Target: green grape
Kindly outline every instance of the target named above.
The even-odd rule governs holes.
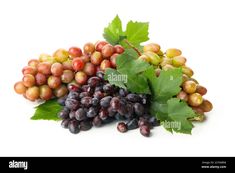
[[[69,56],[69,52],[67,50],[63,49],[59,49],[55,52],[54,52],[53,56],[57,62],[63,63],[64,62],[68,60]]]
[[[145,52],[144,55],[148,56],[150,59],[150,63],[154,65],[158,65],[161,61],[161,59],[156,53],[148,51],[149,52]]]
[[[182,54],[181,50],[173,48],[169,49],[166,50],[166,55],[168,58],[172,58],[178,56],[180,56]]]
[[[197,84],[193,81],[185,81],[183,84],[183,89],[186,93],[191,94],[195,92],[197,87]]]
[[[182,72],[188,76],[188,77],[192,77],[194,73],[192,69],[186,66],[182,66]]]
[[[151,44],[148,44],[143,47],[143,51],[146,52],[150,51],[151,52],[158,53],[160,50],[160,45],[153,43],[149,43]]]
[[[198,93],[192,93],[194,94],[190,94],[188,100],[189,105],[191,106],[195,106],[196,107],[202,104],[203,100],[202,96]]]
[[[185,65],[186,61],[186,58],[182,56],[175,56],[177,57],[173,57],[172,60],[172,65],[176,67],[180,67],[184,65]]]

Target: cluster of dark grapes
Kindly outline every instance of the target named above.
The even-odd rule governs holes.
[[[87,84],[75,89],[70,91],[69,94],[64,97],[59,99],[58,101],[63,107],[62,111],[58,115],[62,120],[61,124],[63,128],[68,128],[70,132],[75,134],[81,131],[86,131],[92,128],[92,126],[99,127],[108,123],[115,121],[119,121],[117,127],[118,131],[123,133],[140,127],[140,133],[144,136],[150,136],[150,129],[160,124],[155,117],[150,116],[147,106],[148,104],[148,100],[147,95],[137,94],[131,93],[124,89],[114,86],[110,84],[104,80],[104,74],[102,71],[98,71],[95,76],[88,79]]]

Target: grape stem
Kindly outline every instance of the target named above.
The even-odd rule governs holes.
[[[124,39],[124,42],[129,46],[136,51],[139,56],[143,55],[142,54],[137,48],[126,39]]]

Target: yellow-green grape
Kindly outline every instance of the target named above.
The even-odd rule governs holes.
[[[163,58],[162,59],[162,60],[160,64],[161,66],[162,67],[168,64],[172,65],[172,59],[165,57]]]
[[[197,84],[199,84],[199,83],[196,79],[192,78],[190,78],[187,80],[193,81]]]
[[[178,98],[187,102],[188,100],[188,94],[186,92],[182,91],[181,91],[177,94],[177,98]]]
[[[161,50],[159,50],[157,54],[162,57],[164,54],[165,53]]]
[[[202,103],[199,107],[205,112],[210,112],[213,108],[213,107],[212,103],[208,100],[204,99]]]
[[[153,43],[149,43],[151,44],[148,44],[143,47],[143,51],[146,52],[150,51],[151,52],[158,53],[160,49],[160,45]]]
[[[178,56],[180,56],[182,54],[181,50],[175,48],[171,48],[166,50],[166,55],[168,58],[172,58]]]
[[[186,58],[182,56],[175,56],[177,57],[173,57],[172,60],[172,65],[176,67],[178,67],[183,66],[186,62]]]
[[[51,55],[45,54],[41,54],[39,57],[39,61],[42,62],[47,62],[48,58],[52,56]]]
[[[141,59],[149,63],[150,63],[151,60],[149,56],[145,55],[142,55],[138,58]]]
[[[182,77],[182,85],[185,81],[189,80],[189,78],[186,74],[183,74]]]
[[[34,86],[32,87],[31,87],[26,90],[26,95],[25,93],[26,98],[32,101],[34,101],[38,99],[39,99],[40,94],[39,87],[35,86]]]
[[[201,95],[198,93],[192,93],[194,94],[190,94],[188,100],[189,105],[191,106],[195,106],[196,107],[202,104],[203,103],[203,99]]]
[[[57,98],[65,96],[68,92],[68,90],[66,86],[65,85],[61,85],[60,87],[54,90],[54,94]]]
[[[55,56],[55,59],[57,62],[61,62],[62,63],[68,60],[69,56],[69,52],[67,50],[63,49],[58,49],[53,55],[54,58]]]
[[[148,56],[150,59],[150,63],[154,65],[158,65],[161,61],[161,58],[155,53],[148,51],[150,52],[145,52],[144,55]]]
[[[192,69],[186,66],[182,66],[182,72],[188,76],[188,77],[192,77],[194,73]]]
[[[172,66],[173,65],[167,64],[166,65],[162,67],[162,71],[163,70],[167,71],[168,70],[176,68]]]
[[[186,93],[191,94],[195,92],[197,87],[197,84],[193,81],[185,81],[183,84],[183,89]]]

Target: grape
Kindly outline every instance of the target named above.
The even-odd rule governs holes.
[[[99,113],[99,117],[102,121],[103,120],[107,119],[109,114],[107,110],[105,109],[101,109]]]
[[[191,94],[195,92],[197,88],[197,84],[193,81],[186,81],[185,83],[184,81],[183,88],[183,89],[186,93]]]
[[[70,121],[69,117],[68,119],[64,119],[61,123],[61,125],[62,127],[67,129],[68,127],[68,125]]]
[[[30,74],[26,74],[26,76],[25,74],[22,80],[24,85],[24,86],[29,87],[31,87],[35,85],[36,81],[35,82],[35,77],[34,76]]]
[[[83,48],[85,54],[91,54],[95,51],[95,47],[93,43],[86,43]]]
[[[111,62],[108,60],[106,59],[102,61],[100,65],[100,70],[105,71],[106,68],[110,68],[111,66]]]
[[[65,85],[61,85],[60,87],[55,89],[54,92],[54,94],[57,98],[65,96],[68,92],[68,90],[66,86]]]
[[[52,63],[51,70],[52,75],[59,77],[60,76],[63,74],[63,65],[60,63],[54,63],[53,65]]]
[[[144,55],[148,56],[150,59],[150,63],[154,65],[159,65],[161,61],[161,59],[156,53],[148,51],[149,52],[145,52]]]
[[[102,124],[102,120],[97,116],[95,117],[94,118],[92,122],[93,126],[100,127]]]
[[[47,85],[43,85],[39,87],[40,94],[40,98],[44,100],[48,100],[52,98],[53,95],[52,92],[51,88]]]
[[[202,103],[199,107],[200,108],[205,112],[210,112],[213,108],[213,107],[212,103],[208,100],[204,99]]]
[[[53,57],[55,57],[55,60],[58,62],[62,63],[68,60],[69,56],[69,52],[67,50],[63,49],[58,49],[55,53],[54,51]]]
[[[137,94],[133,94],[131,93],[127,95],[126,98],[130,101],[134,103],[137,102],[141,101],[141,99]]]
[[[149,120],[150,125],[154,127],[156,126],[160,126],[160,121],[157,120],[156,117],[151,117]]]
[[[113,86],[110,84],[108,83],[103,86],[103,91],[107,93],[112,93],[113,91]]]
[[[86,120],[87,121],[84,121],[80,122],[80,130],[85,131],[86,131],[92,128],[92,123],[91,122]]]
[[[116,114],[117,113],[116,110],[115,110],[110,106],[109,108],[108,106],[107,112],[108,110],[109,117],[114,117]]]
[[[118,131],[122,133],[127,132],[128,129],[127,128],[126,124],[123,122],[119,122],[117,126]]]
[[[79,122],[76,120],[71,120],[68,125],[69,131],[74,134],[76,134],[80,132],[79,126]]]
[[[48,58],[51,57],[50,55],[46,54],[41,54],[39,57],[39,61],[42,62],[47,62]]]
[[[83,69],[85,64],[83,60],[80,58],[74,58],[72,62],[73,69],[76,71],[78,71]]]
[[[137,119],[133,119],[129,121],[128,121],[126,125],[127,125],[127,129],[130,130],[132,130],[138,128],[138,120]]]
[[[65,106],[65,102],[67,98],[67,95],[65,95],[65,96],[57,99],[57,101],[61,106]]]
[[[100,78],[100,79],[104,79],[104,72],[102,71],[97,71],[96,76]]]
[[[87,119],[86,112],[83,108],[79,108],[75,113],[75,118],[79,121],[81,121]]]
[[[139,103],[135,103],[134,106],[134,111],[136,115],[141,116],[144,114],[144,106],[143,105]]]
[[[140,127],[145,125],[149,127],[152,125],[149,123],[149,121],[142,117],[140,117],[138,123],[139,128]]]
[[[138,58],[146,62],[150,63],[151,60],[149,56],[142,54],[144,55],[142,55]]]
[[[92,103],[92,97],[86,96],[81,99],[81,104],[85,106],[85,107],[89,107]]]
[[[103,47],[107,44],[109,44],[105,41],[98,41],[95,45],[95,50],[101,52]]]
[[[101,50],[102,55],[104,58],[108,58],[111,57],[114,52],[115,51],[113,46],[109,44],[105,44],[107,45],[103,46],[102,51]]]
[[[199,107],[192,107],[192,108],[194,111],[195,112],[200,115],[204,115],[204,111]]]
[[[54,89],[59,88],[61,84],[61,80],[60,77],[52,76],[51,75],[48,79],[47,83],[50,88]]]
[[[163,67],[168,64],[171,65],[172,65],[172,59],[170,58],[164,57],[161,62],[160,64],[162,68]]]
[[[80,48],[76,47],[72,47],[68,49],[70,50],[68,51],[71,58],[79,57],[82,56],[82,50]]]
[[[126,105],[122,104],[121,103],[121,107],[117,110],[119,114],[123,116],[127,114],[128,112],[127,107],[126,109]]]
[[[79,85],[75,80],[71,81],[67,86],[68,90],[71,91],[79,91],[80,87],[80,83]]]
[[[67,98],[65,102],[65,106],[69,108],[71,110],[76,110],[79,106],[79,102],[77,100],[73,99]]]
[[[39,99],[40,93],[39,88],[35,86],[34,86],[32,87],[31,87],[27,89],[25,94],[27,99],[32,100],[30,101],[35,101],[35,100]]]
[[[110,103],[110,102],[112,98],[111,96],[107,96],[103,98],[100,100],[100,106],[105,108],[109,107]]]
[[[91,89],[89,85],[83,85],[81,88],[82,91],[85,92],[89,92],[90,88]]]
[[[151,44],[148,44],[143,47],[143,51],[146,52],[150,51],[156,53],[158,53],[160,49],[160,45],[153,43],[149,43]]]
[[[84,55],[80,57],[84,62],[85,63],[90,61],[90,55],[84,54]]]
[[[95,106],[99,105],[99,99],[97,98],[92,98],[92,105]]]
[[[95,91],[99,91],[103,92],[103,86],[101,84],[100,86],[96,86],[94,91],[97,92]]]
[[[104,95],[101,91],[97,91],[94,93],[94,97],[100,99],[101,99],[105,96]]]
[[[141,99],[141,103],[143,104],[147,104],[147,95],[141,94],[139,94],[139,96]]]
[[[92,64],[96,65],[100,65],[101,61],[102,63],[103,58],[101,52],[95,51],[91,56],[91,58],[90,59]]]
[[[38,73],[35,75],[36,85],[41,86],[39,85],[43,85],[47,83],[47,79],[45,75],[41,73]]]
[[[110,107],[111,105],[112,109],[117,110],[120,108],[120,99],[117,97],[113,97],[110,102]]]
[[[192,69],[188,67],[184,66],[182,66],[182,72],[188,76],[188,77],[192,77],[194,73]]]
[[[30,66],[36,68],[37,68],[37,67],[40,62],[40,61],[36,59],[32,59],[28,61],[28,66]]]
[[[195,106],[197,106],[201,105],[203,101],[203,100],[202,96],[198,93],[192,93],[194,94],[190,94],[188,100],[189,105],[197,107]]]
[[[23,75],[30,74],[34,76],[37,72],[37,69],[35,67],[27,66],[23,68],[22,71]]]
[[[121,88],[119,90],[119,95],[123,97],[125,97],[128,93],[129,92],[125,89]]]
[[[133,105],[128,103],[126,106],[126,111],[128,112],[125,113],[125,117],[128,119],[132,118],[134,114],[134,109]]]
[[[20,82],[15,83],[14,88],[15,92],[18,94],[25,94],[25,93],[27,89],[22,81],[18,81]]]
[[[58,117],[62,119],[65,119],[69,117],[69,111],[66,109],[61,110],[58,114]]]
[[[116,68],[116,59],[119,54],[116,53],[114,54],[110,57],[110,60],[112,67]]]
[[[73,70],[72,61],[73,60],[67,59],[69,60],[65,61],[62,63],[64,71],[65,70],[71,70],[72,71]]]
[[[70,119],[74,119],[75,117],[75,115],[76,111],[70,111],[69,116]]]
[[[87,62],[84,67],[83,71],[89,76],[93,76],[95,73],[96,72],[95,65],[89,62]]]
[[[183,74],[182,77],[182,85],[185,81],[189,80],[189,78],[186,74]]]
[[[41,62],[43,63],[39,63],[37,69],[38,67],[38,72],[43,74],[46,75],[50,75],[51,73],[51,64],[47,62]]]
[[[93,118],[94,117],[98,114],[97,110],[93,107],[90,107],[87,113],[87,117],[89,118]]]
[[[84,72],[80,71],[75,74],[75,79],[78,84],[82,84],[81,85],[86,83],[87,82],[87,78],[88,78],[86,74]]]
[[[185,65],[186,61],[186,58],[182,56],[175,56],[177,57],[173,57],[172,60],[172,65],[176,67],[180,67],[184,65]]]
[[[188,100],[188,94],[186,92],[182,91],[181,90],[179,94],[178,92],[177,98],[178,98],[187,102]]]
[[[166,65],[162,67],[163,68],[161,69],[165,71],[170,70],[175,68],[172,66],[173,65],[167,64]]]
[[[207,93],[207,89],[204,87],[200,85],[197,85],[197,87],[196,92],[202,95],[202,96],[206,94]]]
[[[122,54],[124,52],[124,48],[120,45],[115,45],[114,48],[115,53],[120,54]]]
[[[76,99],[76,101],[79,97],[79,93],[74,91],[71,91],[70,93],[69,91],[68,98],[72,99]]]
[[[88,82],[87,82],[90,87],[95,87],[100,84],[101,81],[100,78],[96,77],[92,77],[88,79]]]
[[[140,132],[143,136],[148,137],[150,136],[150,128],[148,126],[144,125],[140,127]]]
[[[155,70],[155,74],[158,78],[160,76],[161,70],[160,68],[156,68]]]
[[[172,58],[178,56],[180,56],[182,54],[181,50],[173,48],[169,49],[166,50],[166,55],[168,58]]]
[[[125,120],[125,117],[120,114],[121,113],[116,113],[115,115],[115,119],[119,121],[121,120]]]
[[[70,70],[64,70],[62,75],[61,76],[61,81],[64,83],[70,83],[74,78],[74,73]]]

